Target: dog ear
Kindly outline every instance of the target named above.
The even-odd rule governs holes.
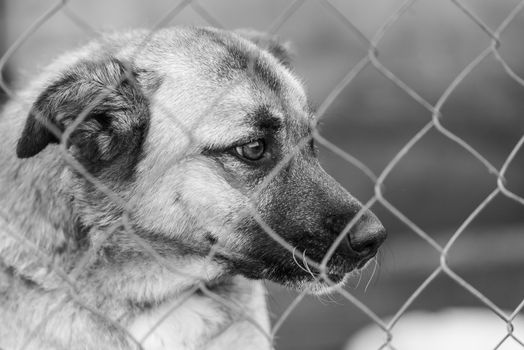
[[[37,154],[52,143],[59,143],[65,130],[70,127],[67,147],[73,146],[77,157],[93,162],[110,161],[120,154],[136,152],[148,124],[149,109],[148,102],[138,85],[135,74],[128,66],[113,58],[109,58],[103,61],[93,62],[81,62],[63,74],[59,79],[44,90],[33,104],[17,146],[16,153],[19,158],[28,158]]]
[[[293,55],[290,42],[281,42],[277,36],[271,36],[266,34],[255,30],[249,29],[239,29],[234,32],[251,41],[255,44],[262,49],[267,51],[277,58],[283,65],[289,68],[291,67]]]

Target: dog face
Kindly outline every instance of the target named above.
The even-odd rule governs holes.
[[[321,291],[325,282],[311,283],[319,270],[298,265],[292,253],[270,237],[259,222],[264,222],[292,247],[314,261],[321,261],[339,234],[363,207],[319,166],[314,142],[310,140],[315,121],[302,85],[290,70],[285,46],[251,32],[233,33],[211,29],[165,29],[150,35],[140,32],[108,37],[55,64],[48,84],[41,89],[33,105],[18,144],[17,153],[20,158],[32,157],[41,152],[57,152],[56,147],[45,147],[60,140],[60,135],[67,135],[65,142],[68,153],[104,187],[96,186],[75,168],[67,167],[62,178],[71,195],[74,214],[85,229],[92,246],[101,233],[128,213],[126,230],[113,233],[104,244],[105,263],[126,266],[140,264],[153,265],[152,258],[129,234],[129,228],[161,257],[198,279],[211,280],[224,275],[239,274],[255,279],[267,279],[299,289],[307,287],[314,291]],[[383,226],[370,211],[362,214],[327,264],[329,278],[336,282],[374,256],[385,237]],[[119,202],[106,195],[106,189],[119,196]],[[296,149],[306,139],[306,146]]]

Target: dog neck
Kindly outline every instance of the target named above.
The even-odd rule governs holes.
[[[146,350],[153,349],[188,349],[188,343],[192,348],[205,349],[270,349],[269,322],[266,310],[265,297],[265,290],[261,282],[249,281],[241,277],[237,277],[216,283],[185,298],[177,298],[169,301],[155,308],[142,313],[135,318],[129,323],[128,330],[133,337],[141,342]]]

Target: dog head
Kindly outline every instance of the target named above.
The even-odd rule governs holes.
[[[105,264],[150,263],[152,258],[134,240],[129,231],[153,248],[158,256],[204,279],[212,279],[223,275],[240,274],[252,279],[267,279],[293,287],[321,291],[326,282],[317,280],[318,268],[302,264],[307,259],[320,263],[339,235],[353,219],[354,223],[327,263],[327,277],[339,283],[347,273],[362,266],[375,255],[386,234],[378,220],[321,168],[312,136],[315,120],[302,85],[291,70],[286,46],[253,32],[232,33],[208,28],[184,29],[171,28],[149,34],[141,31],[109,36],[54,64],[32,107],[17,146],[19,158],[29,158],[41,153],[58,152],[57,148],[47,145],[61,142],[69,157],[81,166],[68,167],[60,180],[67,184],[75,217],[86,229],[89,242],[127,213],[128,228],[112,235],[104,244]],[[268,235],[266,224],[279,237]],[[278,241],[278,237],[288,244],[287,249]],[[106,194],[117,194],[118,200]],[[80,168],[91,175],[88,179]]]

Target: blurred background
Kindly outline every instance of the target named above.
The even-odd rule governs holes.
[[[496,187],[496,176],[463,148],[433,129],[402,158],[385,181],[385,198],[407,217],[443,246],[469,215]],[[431,104],[435,104],[457,75],[491,43],[491,37],[451,1],[418,0],[414,3],[387,32],[378,46],[380,62]],[[322,118],[321,135],[363,162],[378,175],[399,151],[431,118],[431,113],[369,64],[343,89]],[[451,268],[502,309],[514,310],[524,297],[524,207],[500,194],[473,220],[451,249],[449,259]],[[524,87],[511,78],[491,54],[466,76],[442,107],[442,124],[477,150],[499,169],[524,132]],[[34,73],[60,53],[85,43],[100,31],[140,27],[151,28],[179,2],[170,0],[73,0],[43,23],[9,58],[2,74],[11,89],[26,84]],[[314,103],[319,106],[347,72],[367,55],[369,45],[339,17],[315,1],[305,1],[276,32],[281,39],[294,44],[296,70],[304,79]],[[372,266],[363,274],[360,283],[354,279],[346,289],[381,317],[394,314],[439,264],[439,253],[381,205],[372,207],[389,231],[389,238],[382,250],[377,271],[373,275]],[[372,321],[343,296],[304,298],[283,324],[278,334],[277,349],[342,349],[345,342],[358,329]],[[169,25],[219,25],[229,29],[245,27],[266,31],[292,2],[285,0],[199,0],[196,7],[188,6],[169,21]],[[49,0],[0,0],[0,52],[4,53],[36,20],[58,2]],[[333,6],[369,39],[404,1],[396,0],[330,0]],[[455,306],[484,306],[480,301],[446,275],[440,274],[416,299],[408,310],[435,310]],[[372,197],[374,183],[360,170],[327,149],[321,149],[320,157],[325,169],[364,203]],[[515,18],[501,36],[500,55],[517,74],[524,77],[524,11]],[[514,0],[462,0],[463,4],[494,30],[520,1]],[[507,188],[524,197],[524,150],[520,150],[507,172]],[[277,320],[297,294],[269,283],[270,292],[269,302],[273,319]]]

